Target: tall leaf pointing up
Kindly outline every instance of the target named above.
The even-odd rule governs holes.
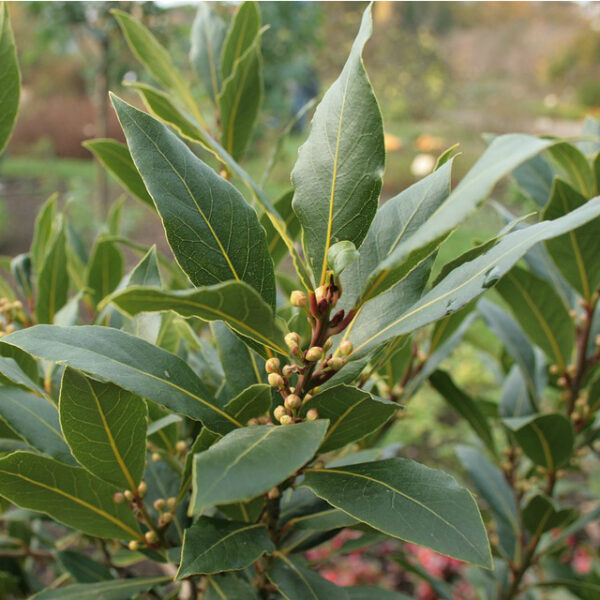
[[[157,120],[112,95],[114,106],[126,136],[130,152],[161,217],[171,247],[177,261],[195,285],[209,285],[228,280],[241,280],[253,286],[270,306],[274,307],[275,291],[273,263],[268,252],[266,236],[255,212],[234,187],[194,155],[186,145]]]
[[[326,270],[326,257],[330,246],[339,241],[348,240],[359,246],[364,239],[377,208],[385,157],[382,120],[377,103],[363,64],[361,52],[372,31],[371,7],[364,12],[360,29],[342,73],[326,93],[315,114],[310,134],[306,142],[301,148],[292,175],[295,192],[293,207],[302,226],[304,248],[316,279],[324,282]]]

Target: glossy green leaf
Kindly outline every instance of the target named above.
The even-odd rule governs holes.
[[[150,73],[163,87],[177,95],[185,105],[187,109],[202,124],[203,118],[193,98],[185,81],[173,65],[170,54],[144,25],[128,14],[122,11],[114,9],[110,12],[115,16],[131,50],[139,61],[147,68]]]
[[[177,575],[178,579],[197,574],[213,574],[225,571],[238,570],[248,567],[264,553],[271,553],[275,550],[275,546],[269,537],[266,526],[261,523],[248,523],[232,521],[227,521],[210,517],[200,517],[190,528],[186,529],[184,538],[181,562]]]
[[[313,408],[317,410],[320,418],[329,420],[330,425],[319,449],[320,452],[329,452],[361,438],[378,429],[396,412],[399,406],[394,403],[381,398],[377,398],[362,390],[348,385],[338,385],[319,393],[302,406],[300,415],[305,415],[308,410]]]
[[[262,62],[260,49],[261,37],[259,33],[252,44],[236,61],[232,72],[223,82],[221,92],[218,99],[221,120],[222,144],[227,151],[235,160],[239,160],[244,153],[250,141],[259,112],[262,100],[263,90]]]
[[[128,539],[139,539],[141,535],[136,519],[127,503],[117,505],[112,498],[116,488],[95,477],[80,467],[71,467],[49,458],[26,452],[19,451],[0,459],[0,488],[2,496],[21,507],[45,513],[60,522],[93,536],[109,538]]]
[[[574,441],[574,434],[573,427],[569,419],[558,413],[550,413],[546,414],[503,419],[504,424],[513,431],[518,443],[525,453],[535,464],[545,467],[551,471],[555,471],[569,460],[573,451]]]
[[[537,408],[532,401],[527,387],[525,378],[517,365],[514,365],[509,371],[502,384],[501,396],[498,411],[499,416],[503,418],[518,417],[527,416],[538,412]],[[545,369],[545,359],[543,368]]]
[[[430,383],[434,388],[447,402],[456,412],[466,420],[476,434],[491,451],[495,453],[495,447],[491,429],[489,423],[477,404],[471,397],[462,390],[458,388],[449,374],[441,370],[437,370],[429,376]]]
[[[66,440],[77,461],[94,475],[120,488],[132,490],[137,488],[144,470],[146,449],[146,424],[147,410],[144,401],[135,395],[110,383],[104,383],[91,379],[68,367],[64,372],[60,391],[59,410],[61,427]]]
[[[388,340],[413,331],[460,309],[493,285],[536,243],[561,235],[570,230],[578,227],[600,215],[600,198],[595,198],[566,216],[552,221],[546,221],[511,232],[489,251],[457,268],[408,309],[402,303],[389,303],[386,312],[367,310],[377,299],[367,303],[357,318],[349,336],[354,345],[353,359],[355,360],[367,354],[374,348]]]
[[[123,273],[123,256],[113,241],[109,239],[99,239],[96,243],[90,259],[87,275],[87,285],[94,305],[98,305],[102,299],[115,290],[121,280]]]
[[[20,90],[20,75],[15,44],[9,16],[7,2],[2,2],[0,9],[0,105],[2,109],[0,113],[0,155],[8,142],[15,122],[19,106]]]
[[[327,262],[330,268],[336,275],[340,275],[350,264],[359,258],[359,253],[352,242],[345,240],[334,244],[330,247],[327,256]]]
[[[113,579],[109,569],[104,565],[94,560],[83,553],[72,550],[63,550],[56,553],[57,558],[61,565],[77,583],[91,583]]]
[[[39,396],[17,388],[5,386],[0,386],[0,417],[31,447],[62,461],[72,462],[71,453],[61,434],[57,409],[48,398]]]
[[[598,234],[600,219],[596,219],[577,229],[571,231],[567,234],[547,241],[545,245],[554,262],[563,276],[585,299],[589,299],[600,283],[600,264],[597,258],[600,251],[600,238]],[[586,198],[562,180],[555,179],[549,202],[544,211],[544,219],[554,219],[560,217],[572,211],[586,202]]]
[[[349,293],[354,302],[358,304],[364,303],[367,299],[377,296],[382,290],[381,285],[387,285],[384,280],[386,276],[379,269],[379,265],[393,253],[399,245],[417,233],[424,224],[447,198],[450,193],[451,178],[453,161],[451,160],[435,171],[387,201],[378,211],[361,249],[361,255],[358,261],[349,267],[342,281],[345,294]]]
[[[226,24],[209,2],[202,2],[198,6],[191,33],[191,40],[190,61],[196,72],[201,78],[208,94],[215,104],[221,86],[221,70],[220,65],[222,45],[226,34]]]
[[[55,222],[56,212],[56,202],[58,195],[54,193],[40,208],[35,220],[34,229],[30,252],[31,259],[33,264],[34,271],[37,275],[41,269],[55,233],[56,221]]]
[[[235,418],[242,423],[247,423],[249,419],[264,415],[271,408],[272,398],[272,388],[265,384],[255,384],[246,389],[227,403],[224,409]]]
[[[514,317],[531,340],[544,351],[551,361],[564,369],[569,362],[574,343],[573,325],[566,306],[550,284],[522,268],[517,266],[512,269],[495,287],[502,297],[510,307]]]
[[[127,280],[127,286],[148,286],[161,287],[162,283],[159,267],[156,246],[153,245],[133,269]]]
[[[274,306],[275,290],[273,264],[268,252],[265,232],[259,223],[255,212],[245,201],[240,193],[227,181],[219,176],[191,152],[186,145],[157,120],[113,96],[113,102],[126,136],[133,159],[160,214],[170,245],[179,264],[195,285],[208,285],[232,279],[246,282],[256,289],[270,306]]]
[[[558,170],[561,178],[565,180],[581,194],[582,194],[588,199],[596,194],[596,189],[595,178],[589,162],[583,153],[572,144],[565,142],[561,142],[548,149],[548,154],[552,163]]]
[[[224,433],[241,424],[218,407],[202,382],[186,363],[178,357],[141,339],[108,327],[86,326],[63,327],[38,326],[18,331],[2,339],[4,343],[12,344],[40,358],[64,364],[112,382],[131,392],[163,405],[176,412],[201,421],[209,428]]]
[[[222,320],[237,332],[273,349],[285,355],[288,351],[283,338],[283,334],[276,322],[272,310],[254,289],[241,281],[228,281],[216,285],[189,290],[172,291],[143,287],[130,287],[118,292],[110,297],[110,301],[129,315],[136,315],[142,312],[172,310],[185,317],[198,317],[207,321]]]
[[[246,1],[241,4],[238,9],[232,20],[222,47],[222,54],[220,60],[222,79],[226,80],[234,71],[236,64],[242,57],[254,42],[259,32],[261,23],[260,9],[258,3],[253,1]]]
[[[16,385],[16,386],[33,392],[39,396],[44,396],[44,392],[35,381],[32,380],[29,376],[13,358],[2,356],[0,356],[0,382],[4,382]]]
[[[88,140],[83,143],[83,146],[90,150],[100,162],[118,181],[122,186],[134,196],[149,206],[154,210],[154,204],[146,189],[145,185],[136,168],[130,153],[126,145],[112,139],[108,139],[98,138],[99,139]]]
[[[323,578],[317,573],[307,568],[300,557],[292,556],[277,552],[267,572],[268,578],[280,591],[286,600],[348,600],[348,596],[344,588],[338,586]]]
[[[226,599],[245,600],[258,600],[258,596],[255,590],[244,579],[238,578],[235,574],[225,574],[218,576],[207,576],[207,588],[205,594],[205,600],[221,600]]]
[[[282,218],[284,222],[285,228],[292,240],[294,240],[298,237],[300,230],[300,224],[292,208],[293,190],[290,190],[281,195],[275,203],[275,207]],[[266,213],[263,213],[260,219],[260,223],[266,230],[269,251],[275,265],[279,264],[283,258],[287,255],[287,247],[284,240],[274,227]]]
[[[380,264],[371,275],[363,293],[364,298],[371,297],[376,293],[381,293],[405,277],[417,265],[433,253],[452,231],[456,227],[485,199],[499,181],[521,163],[551,145],[552,141],[519,134],[508,134],[496,138],[459,184],[416,233],[398,244]]]
[[[560,509],[556,507],[554,501],[545,495],[541,494],[536,494],[527,503],[523,511],[523,523],[525,527],[534,537],[538,537],[542,534],[552,529],[562,526],[574,516],[574,512],[569,509]]]
[[[82,600],[86,599],[107,600],[129,600],[159,585],[167,584],[170,578],[164,576],[160,577],[121,579],[96,583],[80,584],[76,584],[65,587],[55,589],[49,588],[40,592],[31,598],[31,600]]]
[[[434,470],[410,460],[395,458],[380,461],[330,469],[308,468],[302,484],[308,487],[320,497],[354,517],[391,536],[428,547],[437,552],[484,567],[492,567],[491,555],[483,523],[475,502],[468,490],[460,487],[453,478],[443,472]]]
[[[363,48],[371,34],[372,26],[370,5],[364,12],[360,29],[341,74],[325,94],[316,110],[308,138],[301,148],[291,177],[295,190],[293,207],[302,226],[305,252],[317,283],[324,284],[327,267],[326,259],[330,246],[342,240],[350,240],[358,248],[364,240],[377,208],[385,157],[382,120],[376,100],[365,70],[362,58]]]
[[[225,436],[207,450],[195,455],[193,466],[193,491],[190,503],[190,513],[199,514],[207,507],[217,504],[225,504],[252,498],[266,492],[283,481],[308,461],[316,452],[325,434],[327,427],[327,421],[320,420],[285,426],[254,426],[236,430]]]
[[[501,470],[490,462],[479,449],[461,445],[456,448],[456,453],[479,495],[484,499],[494,515],[496,521],[501,547],[506,557],[514,558],[518,548],[520,531],[519,513],[514,493],[508,484]]]
[[[49,249],[38,276],[38,287],[35,308],[36,316],[39,323],[53,323],[56,312],[66,304],[68,296],[69,276],[67,270],[66,239],[64,228],[62,228]]]

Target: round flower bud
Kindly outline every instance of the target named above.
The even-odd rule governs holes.
[[[324,350],[321,347],[317,346],[313,346],[306,352],[305,359],[310,362],[314,362],[320,359]]]
[[[302,401],[298,395],[294,394],[289,394],[285,399],[285,407],[291,410],[294,410],[300,407],[302,403]]]
[[[275,419],[280,422],[281,421],[281,417],[288,414],[286,409],[284,405],[278,405],[274,410],[273,414],[274,414]]]
[[[177,452],[182,453],[186,451],[188,447],[186,442],[182,440],[181,440],[177,442],[175,447]]]
[[[134,540],[133,540],[128,543],[128,547],[130,551],[137,551],[139,548],[139,542]]]
[[[137,491],[139,496],[142,497],[144,496],[147,490],[147,484],[143,481],[142,480],[138,486]]]
[[[353,350],[353,343],[348,340],[344,340],[340,343],[339,348],[339,350],[342,355],[343,356],[347,356],[351,354]]]
[[[124,502],[125,498],[122,492],[116,492],[113,496],[113,500],[116,504],[120,504]]]
[[[275,487],[270,490],[269,491],[267,495],[268,499],[273,500],[279,497],[280,496],[280,492],[278,488],[276,487]]]
[[[303,291],[293,290],[290,296],[290,301],[293,306],[297,307],[301,307],[305,306],[307,302],[307,296]]]
[[[307,411],[306,416],[306,420],[311,421],[315,420],[319,418],[319,414],[317,410],[318,409],[312,408]]]
[[[330,337],[324,342],[323,347],[324,351],[328,351],[332,346],[333,345],[333,341],[331,337]]]
[[[268,378],[268,382],[271,387],[276,388],[280,388],[284,386],[284,381],[282,377],[282,376],[277,373],[269,373]]]
[[[265,365],[265,369],[267,373],[275,373],[279,371],[280,365],[280,360],[276,357],[271,357],[266,361]]]
[[[169,512],[170,513],[165,513],[160,516],[159,522],[161,526],[169,524],[172,520],[173,518],[173,514]]]
[[[158,537],[157,533],[153,530],[149,530],[151,531],[146,532],[144,536],[146,541],[148,544],[152,544],[158,541]]]
[[[135,498],[134,497],[133,493],[129,490],[125,490],[123,494],[125,498],[129,501],[131,501]]]
[[[329,286],[323,285],[315,289],[315,296],[317,304],[319,303],[326,298],[327,294],[327,287]]]
[[[158,462],[161,460],[161,456],[160,453],[156,452],[155,452],[153,454],[152,452],[151,458],[153,462]]]
[[[306,393],[304,396],[303,402],[305,403],[312,399],[313,395],[309,393]]]
[[[166,506],[166,500],[162,498],[158,498],[160,499],[155,500],[153,504],[154,508],[158,511],[163,511]]]
[[[300,343],[300,337],[298,333],[296,332],[291,332],[287,334],[286,334],[284,339],[288,347],[288,348],[292,349],[294,347],[299,345]]]
[[[291,424],[293,422],[293,418],[289,415],[285,414],[281,416],[281,417],[279,420],[280,424],[284,426],[287,425]]]
[[[344,365],[344,359],[340,357],[332,357],[327,363],[330,368],[334,371],[339,371]]]
[[[294,370],[294,367],[291,365],[285,365],[282,370],[282,372],[285,377],[289,377],[293,374]]]
[[[177,499],[174,497],[169,497],[167,500],[167,506],[170,508],[174,508],[177,503]]]

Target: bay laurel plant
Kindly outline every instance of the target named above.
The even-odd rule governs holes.
[[[339,587],[319,576],[303,555],[347,527],[378,539],[393,538],[421,545],[474,566],[508,598],[516,595],[542,549],[544,530],[564,523],[551,496],[560,490],[558,469],[571,462],[572,450],[594,439],[592,392],[586,395],[597,353],[592,344],[598,281],[594,258],[600,204],[596,164],[574,146],[560,140],[515,134],[498,136],[457,186],[451,187],[453,148],[441,155],[433,173],[379,206],[385,157],[382,117],[361,56],[373,28],[368,5],[342,72],[317,105],[306,141],[300,148],[288,191],[273,201],[264,185],[278,156],[278,142],[259,181],[244,168],[262,99],[261,19],[258,3],[244,2],[227,25],[212,5],[200,5],[193,27],[190,59],[198,80],[191,83],[175,67],[168,52],[142,24],[124,12],[113,11],[129,45],[156,85],[132,83],[147,111],[111,96],[127,143],[104,139],[85,143],[128,192],[148,206],[148,220],[161,221],[174,260],[121,236],[119,204],[88,251],[66,212],[51,198],[38,214],[31,250],[7,263],[14,285],[2,280],[0,493],[8,533],[0,541],[5,585],[40,599],[161,597],[304,599],[404,598],[401,593]],[[517,346],[507,381],[522,376],[529,404],[520,403],[515,391],[499,409],[500,432],[437,367],[471,319],[469,308],[495,284],[529,345]],[[486,503],[483,517],[471,492],[448,473],[403,457],[401,451],[382,448],[380,441],[418,385],[429,377],[467,418],[482,440],[475,455],[484,470],[467,467]],[[540,159],[559,173],[550,200],[532,225],[513,218],[498,235],[431,273],[439,247],[511,172],[533,187],[532,167]],[[15,108],[19,74],[5,5],[0,30],[1,78]],[[509,548],[498,523],[490,545],[485,525],[505,505],[496,494],[509,494],[518,525]],[[515,267],[524,256],[533,261],[542,241],[561,275],[561,288],[549,283],[546,266]],[[505,478],[484,462],[483,447],[496,457],[505,432],[509,451]],[[560,392],[542,399],[545,367],[537,347],[549,354],[549,387]],[[127,271],[122,246],[141,252],[139,263]],[[2,112],[0,134],[8,138],[16,110]],[[538,492],[521,484],[539,466]],[[565,293],[579,315],[575,326],[562,302]],[[484,487],[495,478],[503,482],[500,493]],[[39,572],[52,582],[45,590]],[[416,340],[429,340],[419,352]]]

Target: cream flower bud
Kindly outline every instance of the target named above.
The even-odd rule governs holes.
[[[282,372],[285,377],[289,377],[293,374],[294,370],[294,367],[291,365],[285,365],[282,370]]]
[[[291,416],[286,414],[287,415],[283,415],[280,420],[280,424],[285,426],[286,425],[290,425],[293,421],[292,417]]]
[[[323,347],[324,351],[328,351],[332,346],[333,345],[333,341],[331,337],[330,337],[324,342]]]
[[[317,346],[313,346],[306,352],[305,359],[310,362],[314,362],[320,359],[324,350],[321,347]]]
[[[327,290],[328,286],[324,285],[320,286],[315,289],[315,296],[317,304],[319,303],[326,298],[327,294]]]
[[[302,401],[298,395],[294,394],[289,394],[285,399],[285,407],[291,410],[294,410],[300,407],[302,403]]]
[[[276,357],[271,357],[266,361],[265,365],[265,369],[267,373],[275,373],[279,371],[280,365],[280,360]]]
[[[315,420],[319,418],[319,414],[317,410],[318,409],[312,408],[307,411],[306,416],[306,420],[311,421]]]
[[[133,540],[128,543],[128,547],[130,551],[137,551],[139,548],[139,542],[134,540]]]
[[[282,376],[277,373],[270,373],[268,376],[268,382],[271,387],[275,388],[279,388],[283,387],[284,383]]]
[[[332,357],[327,363],[330,368],[334,371],[338,371],[343,367],[345,362],[343,358],[339,357]]]
[[[298,346],[300,343],[300,337],[298,333],[296,332],[291,332],[287,334],[286,334],[284,339],[288,347],[288,348],[292,349],[294,346]]]
[[[299,307],[304,307],[307,303],[307,298],[306,294],[302,291],[298,290],[293,290],[290,296],[290,301],[292,306]]]
[[[347,356],[351,354],[353,350],[353,344],[348,340],[344,340],[340,343],[339,347],[339,351],[343,356]]]
[[[280,422],[283,416],[288,414],[286,409],[284,405],[279,405],[274,409],[273,413],[276,420]]]

